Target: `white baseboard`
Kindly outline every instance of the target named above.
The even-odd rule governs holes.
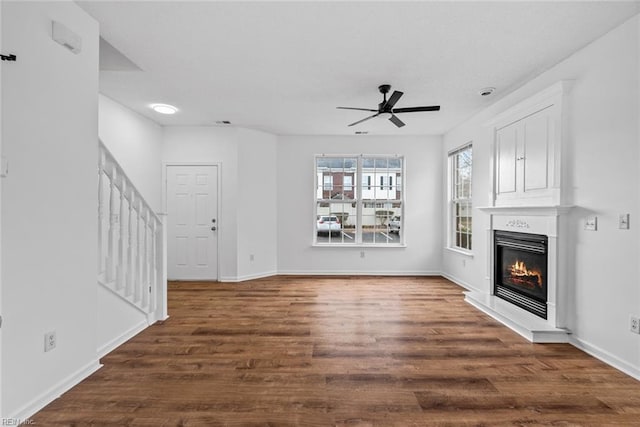
[[[96,359],[50,388],[22,407],[13,414],[8,415],[3,419],[13,419],[26,420],[42,409],[47,405],[59,397],[64,393],[95,372],[103,366]]]
[[[247,275],[234,277],[230,276],[226,277],[221,277],[219,282],[241,282],[249,280],[253,280],[263,278],[270,277],[280,274],[276,271],[272,271],[270,272],[266,272]]]
[[[608,352],[575,336],[571,336],[569,342],[577,348],[611,366],[640,381],[640,369],[622,360]]]
[[[290,275],[313,276],[342,276],[346,275],[361,276],[441,276],[440,271],[360,271],[329,271],[323,270],[319,271],[313,270],[285,270],[283,271],[278,271],[277,275]]]
[[[120,335],[101,346],[97,350],[98,358],[102,358],[109,353],[148,327],[149,325],[144,319],[137,324],[131,328]]]
[[[240,282],[279,275],[314,276],[344,276],[348,275],[357,276],[439,276],[442,274],[437,271],[329,271],[323,270],[319,271],[313,270],[288,270],[283,271],[277,271],[236,277],[232,276],[222,277],[218,280],[221,282]]]
[[[476,291],[480,292],[481,290],[472,285],[467,282],[447,273],[441,272],[440,275],[452,282],[470,291]]]

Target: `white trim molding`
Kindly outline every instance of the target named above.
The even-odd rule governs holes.
[[[13,419],[26,420],[42,409],[47,405],[75,386],[95,372],[103,366],[97,359],[87,364],[64,379],[51,387],[23,406],[12,414],[3,415],[4,419]]]

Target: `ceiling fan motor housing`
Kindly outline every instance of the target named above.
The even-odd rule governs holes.
[[[382,84],[384,85],[380,85],[378,88],[380,92],[380,93],[385,94],[389,92],[391,88],[391,85],[387,84]]]

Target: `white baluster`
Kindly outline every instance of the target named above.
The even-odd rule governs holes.
[[[138,201],[137,222],[137,245],[136,260],[137,272],[136,279],[135,295],[134,300],[137,302],[141,300],[143,281],[143,274],[142,241],[143,236],[142,229],[142,220],[141,222],[142,214],[142,204],[140,200]]]
[[[149,303],[150,270],[150,252],[149,241],[150,215],[149,210],[145,207],[144,222],[144,261],[143,259],[144,267],[143,272],[142,303],[143,307],[148,307]]]
[[[116,227],[118,220],[117,214],[115,212],[115,208],[117,203],[117,199],[115,183],[116,177],[116,169],[115,165],[111,165],[110,188],[109,219],[110,217],[108,236],[108,251],[106,271],[106,279],[107,283],[112,282],[115,278],[116,261],[115,256],[115,239]]]
[[[98,265],[98,277],[104,273],[105,265],[105,256],[103,244],[104,214],[104,179],[105,157],[104,149],[99,149],[98,174]]]
[[[151,277],[150,280],[149,305],[149,313],[154,312],[156,307],[156,289],[158,281],[157,256],[158,232],[158,222],[154,218],[151,224],[151,228],[152,234],[151,233],[150,268]]]
[[[128,231],[128,239],[127,262],[127,277],[126,290],[125,295],[129,296],[133,294],[135,275],[135,265],[133,261],[134,253],[133,255],[134,247],[133,239],[134,237],[133,226],[134,196],[135,198],[133,191],[131,191],[129,201]]]
[[[126,235],[126,226],[124,220],[126,214],[125,207],[127,184],[123,176],[120,188],[120,205],[119,209],[120,223],[119,244],[118,249],[118,275],[116,285],[116,290],[121,290],[125,286],[126,278]]]

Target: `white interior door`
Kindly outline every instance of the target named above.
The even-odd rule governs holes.
[[[218,168],[214,165],[201,166],[197,165],[176,166],[168,165],[167,170],[167,214],[168,234],[167,247],[168,279],[173,280],[217,280],[218,276],[218,193]]]

